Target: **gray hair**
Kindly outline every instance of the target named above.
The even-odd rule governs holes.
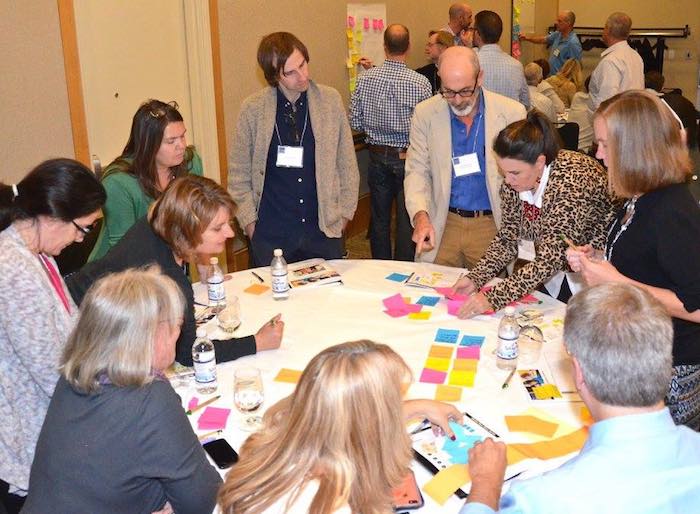
[[[564,14],[567,22],[573,27],[575,23],[576,17],[574,12],[569,10],[563,11]]]
[[[620,12],[615,12],[609,16],[606,22],[606,25],[608,29],[608,33],[617,40],[626,40],[629,36],[632,24],[632,20],[626,13]]]
[[[79,319],[69,338],[61,359],[61,373],[74,388],[86,393],[97,392],[104,381],[120,386],[143,386],[152,380],[152,365],[156,332],[160,323],[165,321],[172,328],[180,324],[184,314],[185,302],[183,294],[174,280],[162,274],[156,265],[147,269],[132,269],[108,275],[96,282],[89,290],[82,303]]]
[[[527,64],[524,68],[524,74],[528,85],[535,86],[541,82],[543,78],[543,71],[540,65],[534,62],[532,62]]]
[[[635,407],[646,407],[654,405],[664,398],[668,390],[672,374],[672,353],[673,331],[671,320],[662,304],[642,289],[632,285],[609,283],[585,289],[570,300],[567,308],[564,329],[564,341],[569,352],[578,360],[588,389],[597,400],[609,405]]]

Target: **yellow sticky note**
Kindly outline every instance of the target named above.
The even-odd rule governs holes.
[[[351,58],[348,57],[346,60],[346,68],[351,69],[353,66],[353,62],[352,64]]]
[[[436,385],[435,400],[439,401],[452,402],[457,402],[461,400],[462,392],[462,388],[458,387],[451,386],[445,385]]]
[[[284,368],[282,368],[277,375],[274,380],[280,382],[284,382],[288,383],[297,384],[301,377],[303,371]]]
[[[423,491],[431,497],[438,504],[443,505],[455,491],[470,481],[470,477],[467,465],[461,464],[454,464],[440,471],[430,480],[423,486]]]
[[[466,371],[471,371],[475,372],[477,370],[478,362],[480,362],[476,359],[455,359],[453,365],[453,370]]]
[[[533,388],[536,399],[540,400],[547,399],[557,398],[561,398],[561,395],[556,385],[552,384],[544,384]]]
[[[356,79],[355,77],[351,77],[349,81],[349,88],[350,92],[354,92],[354,91],[356,87]]]
[[[263,284],[253,284],[243,290],[245,291],[244,292],[255,295],[259,295],[264,293],[269,290],[269,287]]]
[[[429,357],[445,358],[450,359],[454,349],[450,346],[436,345],[432,345],[430,349]]]
[[[534,416],[526,415],[522,416],[505,416],[505,422],[511,432],[526,432],[535,434],[550,438],[554,435],[558,428],[558,424],[538,418]]]
[[[362,43],[363,39],[363,33],[361,29],[359,29],[355,31],[355,38],[354,38],[358,43]]]
[[[448,382],[450,385],[454,385],[466,387],[473,387],[475,378],[475,372],[471,370],[454,370],[449,374],[449,378]]]
[[[418,320],[426,320],[430,319],[431,315],[431,311],[419,311],[421,312],[410,313],[408,316],[409,319]]]
[[[425,363],[425,367],[433,370],[445,372],[449,369],[450,363],[450,359],[445,358],[428,357]]]
[[[351,28],[347,28],[346,31],[346,36],[348,40],[352,40],[354,38],[353,29]]]

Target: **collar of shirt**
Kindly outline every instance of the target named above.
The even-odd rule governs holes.
[[[524,191],[519,193],[520,199],[530,204],[534,205],[538,208],[542,208],[542,200],[549,176],[551,167],[551,163],[545,166],[540,180],[539,185],[534,193],[530,190]]]
[[[487,52],[492,51],[490,52],[504,53],[503,51],[499,45],[495,43],[491,44],[485,44],[478,48],[479,52]]]
[[[296,146],[303,146],[304,125],[308,124],[307,115],[308,109],[307,92],[302,92],[298,99],[293,103],[287,99],[281,90],[277,87],[277,104],[276,121],[277,129],[281,141],[276,141],[277,144]],[[295,137],[295,132],[299,138],[298,142]]]
[[[628,41],[618,41],[618,42],[605,49],[601,54],[601,58],[607,55],[624,47],[625,46],[629,46],[627,42]]]
[[[388,58],[387,59],[386,58],[381,66],[393,67],[398,68],[405,68],[407,67],[405,62],[401,61],[392,60]]]

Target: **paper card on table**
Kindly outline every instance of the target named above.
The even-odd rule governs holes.
[[[478,366],[478,360],[469,358],[468,359],[456,358],[453,363],[453,370],[464,371],[476,371]]]
[[[469,370],[454,370],[450,372],[448,384],[453,385],[465,387],[473,387],[475,378],[475,371]]]
[[[429,356],[430,357],[442,358],[451,359],[453,351],[453,347],[448,346],[436,345],[432,345],[430,349]]]
[[[581,421],[583,425],[587,427],[591,425],[595,422],[588,408],[585,405],[581,407],[579,415]]]
[[[243,290],[245,291],[244,292],[255,295],[259,295],[264,293],[270,289],[269,286],[262,284],[253,284]]]
[[[408,317],[409,319],[420,320],[426,320],[430,319],[432,313],[429,311],[423,311],[419,312],[414,312],[409,314]]]
[[[187,408],[187,410],[192,410],[196,408],[199,402],[199,398],[195,396],[196,397],[192,397],[188,403]]]
[[[459,330],[453,329],[445,329],[442,328],[438,329],[434,340],[437,342],[451,343],[452,344],[456,343],[459,336]]]
[[[434,501],[440,505],[444,504],[454,492],[468,482],[470,482],[470,477],[467,466],[462,464],[454,464],[440,471],[430,480],[423,486],[423,491],[431,497]]]
[[[439,301],[440,299],[439,297],[431,296],[423,296],[415,303],[419,304],[432,307],[436,305]]]
[[[483,336],[468,335],[464,335],[460,341],[459,346],[480,346],[484,343],[485,337]]]
[[[403,298],[400,294],[396,294],[392,296],[384,299],[383,303],[387,310],[405,310],[406,304]]]
[[[453,293],[451,287],[435,287],[434,290],[448,299],[453,300],[459,300],[463,301],[467,300],[468,296],[469,295],[465,295],[457,293]]]
[[[422,372],[419,381],[424,383],[443,384],[445,380],[447,373],[426,368]]]
[[[302,370],[297,370],[285,368],[282,368],[274,379],[275,381],[296,384],[300,379],[302,374]]]
[[[465,347],[459,347],[457,353],[457,357],[461,359],[480,359],[480,354],[481,346],[467,346]]]
[[[224,429],[226,425],[227,420],[230,413],[230,409],[207,406],[198,420],[198,430],[211,430]]]
[[[450,364],[450,359],[444,358],[428,357],[425,363],[425,368],[446,372],[449,368]]]
[[[541,400],[548,399],[561,398],[561,395],[556,385],[552,384],[545,384],[534,387],[532,390],[535,395],[536,399]]]
[[[453,402],[457,402],[461,400],[462,392],[462,388],[453,386],[445,385],[437,385],[435,395],[435,401]]]
[[[465,302],[465,300],[458,299],[456,300],[448,300],[447,304],[447,308],[448,314],[455,316],[457,316],[460,308]]]
[[[544,437],[551,438],[555,433],[559,426],[557,423],[550,422],[534,416],[526,415],[521,415],[517,416],[505,416],[505,422],[511,432],[524,432],[533,433]]]
[[[394,272],[396,273],[392,273],[386,277],[384,278],[391,281],[399,282],[403,282],[406,281],[409,277],[411,275],[398,273]]]
[[[582,428],[567,435],[550,440],[533,443],[521,443],[508,445],[529,458],[536,458],[544,460],[561,457],[580,450],[583,446],[588,436],[587,429]]]

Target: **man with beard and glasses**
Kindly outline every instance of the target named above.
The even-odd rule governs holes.
[[[444,51],[439,60],[438,69],[442,83],[440,94],[418,104],[412,121],[404,184],[407,210],[414,226],[413,240],[416,244],[416,260],[463,268],[472,266],[478,261],[493,238],[500,223],[500,208],[499,189],[502,181],[491,146],[496,135],[511,122],[526,118],[525,107],[520,103],[482,88],[483,74],[474,50],[464,47],[452,47]]]

